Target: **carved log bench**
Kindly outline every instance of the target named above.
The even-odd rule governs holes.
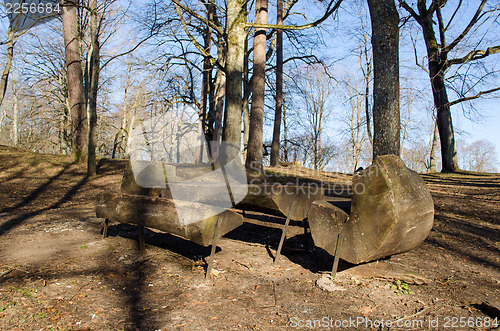
[[[343,210],[326,201],[314,201],[308,216],[312,235],[315,245],[324,249],[335,257],[332,273],[336,271],[339,256],[343,260],[356,264],[367,262],[411,250],[424,241],[432,228],[434,216],[434,206],[432,198],[422,178],[415,172],[407,168],[399,157],[394,155],[378,156],[371,166],[353,176],[352,189],[352,198],[349,215]]]
[[[110,220],[129,224],[138,224],[139,236],[139,247],[142,252],[145,248],[144,235],[144,227],[152,228],[178,236],[203,246],[212,246],[206,275],[208,279],[212,267],[215,250],[218,238],[243,224],[243,216],[230,209],[231,203],[217,194],[210,195],[206,193],[217,188],[226,190],[225,186],[221,187],[221,184],[210,182],[173,182],[177,176],[175,167],[161,162],[139,162],[140,171],[135,177],[130,163],[124,174],[121,187],[121,193],[105,193],[98,196],[96,206],[97,217],[104,218],[103,239],[107,234],[107,229]],[[192,167],[197,174],[210,172],[204,167]],[[239,190],[235,185],[235,191]]]

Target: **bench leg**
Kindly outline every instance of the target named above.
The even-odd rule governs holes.
[[[142,222],[139,222],[138,225],[138,235],[139,251],[142,253],[144,253],[145,249],[145,241],[144,230],[144,226]]]
[[[104,240],[107,236],[107,232],[109,223],[109,220],[107,219],[105,219],[103,229],[102,237]]]
[[[342,244],[343,237],[341,231],[338,235],[335,250],[334,261],[331,274],[332,277],[335,277],[337,272],[339,260],[340,252]]]
[[[308,252],[310,251],[309,242],[307,237],[309,224],[308,225],[308,220],[306,217],[302,222],[304,233],[304,243],[303,241],[305,251]]]
[[[221,219],[217,217],[217,221],[215,226],[214,235],[211,246],[211,252],[209,260],[205,277],[205,280],[209,280],[210,278],[211,271],[213,267],[215,253],[217,245],[217,240],[219,237],[220,227],[221,223]]]
[[[285,223],[280,241],[278,247],[274,261],[275,264],[278,259],[279,259],[284,241],[285,240],[288,227],[290,220],[290,215],[292,214],[295,203],[295,201],[293,201],[290,207],[290,209],[286,220]]]

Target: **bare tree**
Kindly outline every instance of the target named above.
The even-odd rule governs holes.
[[[38,24],[43,22],[56,15],[56,13],[45,15],[30,15],[29,12],[25,13],[23,8],[23,10],[17,13],[16,10],[12,11],[6,15],[9,19],[9,26],[7,32],[7,41],[0,43],[1,44],[7,44],[7,53],[4,70],[0,82],[0,107],[2,103],[7,89],[9,73],[12,67],[14,50],[14,47],[18,38],[28,32],[29,29]],[[25,26],[27,22],[30,23],[26,26]]]
[[[498,21],[498,7],[486,8],[487,0],[483,0],[478,4],[475,12],[464,28],[448,44],[448,40],[456,21],[465,15],[460,13],[463,4],[460,0],[456,7],[452,9],[447,23],[443,17],[442,11],[447,1],[434,0],[427,6],[426,0],[417,0],[416,10],[405,1],[399,0],[400,5],[411,15],[421,27],[427,52],[427,69],[429,74],[437,116],[437,122],[441,144],[442,172],[453,172],[459,170],[455,145],[455,140],[450,106],[456,103],[477,98],[487,93],[491,93],[500,90],[500,87],[479,92],[475,95],[462,97],[455,101],[449,101],[446,85],[446,74],[452,65],[462,66],[467,63],[479,60],[500,51],[500,46],[492,46],[482,50],[478,48],[483,44],[484,34],[478,36],[479,42],[474,43],[464,54],[452,58],[448,56],[453,52],[465,52],[459,49],[458,45],[464,45],[469,37],[478,32],[478,27],[489,21]],[[437,21],[437,35],[434,29]]]
[[[359,80],[358,71],[353,74],[347,74],[342,81],[347,93],[346,111],[343,120],[347,126],[346,134],[348,142],[348,146],[346,146],[350,155],[350,165],[349,170],[353,172],[358,169],[363,146],[367,138],[365,122],[367,120],[364,107],[366,100],[364,96],[364,85],[362,89],[361,86],[365,84],[364,78]]]
[[[489,141],[484,139],[475,141],[469,144],[464,144],[464,146],[460,148],[461,156],[461,167],[466,170],[474,171],[479,172],[497,172],[498,161],[497,154],[495,149],[495,145]]]
[[[298,88],[300,97],[297,104],[303,107],[305,119],[302,121],[305,128],[305,135],[302,136],[307,140],[302,142],[304,157],[304,163],[308,163],[315,169],[322,169],[330,160],[334,154],[334,147],[328,143],[324,133],[324,128],[331,113],[332,107],[331,91],[333,87],[329,77],[322,66],[313,66],[308,68],[305,72],[300,73],[300,77],[297,77]]]

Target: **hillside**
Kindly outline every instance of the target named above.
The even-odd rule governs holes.
[[[489,317],[479,305],[484,302],[497,303],[500,290],[500,174],[423,174],[433,197],[436,213],[434,227],[426,241],[415,250],[380,261],[358,266],[341,263],[335,292],[322,291],[315,283],[331,268],[333,258],[319,248],[310,253],[302,249],[303,239],[312,243],[309,233],[305,238],[300,224],[292,222],[281,260],[273,265],[272,259],[278,244],[284,219],[259,213],[247,213],[244,224],[221,239],[218,245],[214,275],[209,283],[203,283],[205,260],[211,250],[170,235],[146,230],[147,251],[143,257],[136,251],[135,226],[112,223],[106,240],[101,239],[102,220],[95,217],[94,199],[100,192],[118,191],[126,160],[101,160],[97,177],[86,179],[84,164],[72,164],[66,156],[36,154],[20,149],[0,146],[0,330],[60,329],[79,330],[159,330],[215,330],[240,328],[256,330],[270,330],[296,326],[299,322],[327,317],[334,321],[361,318],[365,321],[390,320],[405,323],[422,321],[425,327],[437,318],[441,329],[448,318],[461,317],[474,322],[471,326],[482,328]],[[326,180],[333,184],[346,185],[350,176],[322,173],[317,177],[300,180]],[[270,169],[275,173],[290,170]],[[404,293],[407,285],[412,293]],[[409,328],[420,329],[418,323]]]

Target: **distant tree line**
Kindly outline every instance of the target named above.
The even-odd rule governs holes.
[[[443,172],[456,172],[460,166],[477,171],[495,171],[494,149],[486,140],[457,148],[451,110],[460,104],[465,114],[473,118],[478,112],[474,102],[481,98],[499,96],[498,65],[489,59],[500,51],[497,37],[500,10],[495,2],[482,0],[476,4],[418,0],[415,4],[400,0],[331,0],[305,3],[298,0],[255,1],[233,0],[160,0],[130,3],[96,0],[62,0],[62,14],[46,24],[18,32],[12,18],[4,28],[3,73],[0,83],[0,141],[45,152],[73,154],[75,161],[87,160],[88,175],[96,175],[96,156],[129,157],[129,137],[135,125],[156,114],[175,111],[178,104],[193,106],[197,113],[197,122],[207,141],[225,141],[224,151],[211,150],[212,162],[227,162],[243,152],[248,170],[260,170],[266,164],[273,166],[296,160],[311,168],[351,172],[380,155],[399,154],[411,168],[421,171],[435,171],[439,165]],[[339,54],[333,52],[325,34],[348,38],[352,47]],[[419,75],[414,68],[427,71],[430,85],[424,92],[412,77]],[[407,57],[400,59],[401,40],[412,49],[414,64],[410,71]]]

